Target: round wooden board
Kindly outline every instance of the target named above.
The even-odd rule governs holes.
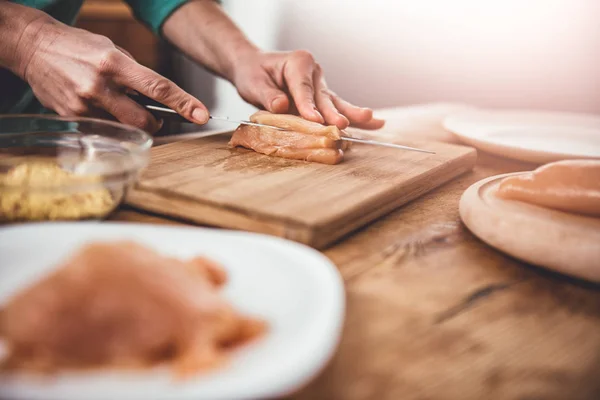
[[[503,178],[521,173],[513,173],[494,176],[480,181],[469,187],[461,197],[459,209],[461,218],[470,231],[482,240],[493,247],[523,261],[569,275],[600,283],[600,218],[586,217],[545,208],[517,201],[504,200],[495,196],[496,189]]]

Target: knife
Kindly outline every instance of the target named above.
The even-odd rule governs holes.
[[[185,123],[192,123],[172,109],[168,108],[152,99],[140,94],[129,93],[128,96],[139,104],[145,107],[155,118]],[[228,117],[209,115],[209,119],[226,121],[237,124],[249,125],[278,130],[285,131],[285,129],[268,125],[260,124],[245,120],[233,120]]]
[[[128,94],[128,96],[139,104],[145,107],[155,118],[169,120],[186,123],[192,123],[172,109],[165,107],[161,104],[141,94]],[[355,138],[342,136],[340,139],[348,142],[386,147],[432,154],[436,152],[407,146],[372,140]],[[210,115],[209,119],[229,122],[237,124],[248,125],[284,131],[287,129],[278,127],[256,123],[245,120],[235,120],[228,117]]]

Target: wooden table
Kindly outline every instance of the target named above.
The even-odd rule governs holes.
[[[469,185],[485,177],[502,173],[531,169],[529,165],[504,160],[481,154],[475,170],[418,199],[345,239],[324,252],[338,267],[345,280],[347,299],[347,312],[344,333],[337,354],[323,373],[306,388],[290,398],[297,399],[374,399],[436,399],[600,399],[600,287],[560,276],[519,262],[492,249],[470,234],[460,222],[458,211],[458,199]],[[123,208],[113,216],[114,220],[159,223],[177,223]]]

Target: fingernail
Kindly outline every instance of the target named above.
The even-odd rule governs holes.
[[[339,117],[340,122],[339,122],[338,126],[341,125],[344,127],[340,129],[344,129],[349,126],[350,123],[348,119],[344,116],[340,114]]]
[[[282,112],[287,111],[287,107],[284,111],[283,109],[287,100],[284,96],[279,96],[272,100],[270,106],[271,110],[275,112]]]
[[[315,118],[321,120],[319,121],[324,122],[324,119],[322,115],[315,109],[314,109],[312,113]]]
[[[208,122],[209,117],[208,112],[204,110],[199,108],[197,108],[193,110],[192,114],[192,118],[201,124]]]

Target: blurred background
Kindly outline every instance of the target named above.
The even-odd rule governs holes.
[[[521,108],[600,113],[600,0],[264,0],[222,0],[223,7],[255,43],[265,50],[307,49],[311,51],[324,68],[330,87],[348,100],[360,105],[383,108],[442,102],[506,108]],[[118,0],[87,0],[79,20],[79,26],[108,36],[135,56],[137,60],[168,76],[207,104],[213,114],[244,118],[254,109],[244,103],[230,84],[215,78],[154,37],[132,18],[126,5]]]

